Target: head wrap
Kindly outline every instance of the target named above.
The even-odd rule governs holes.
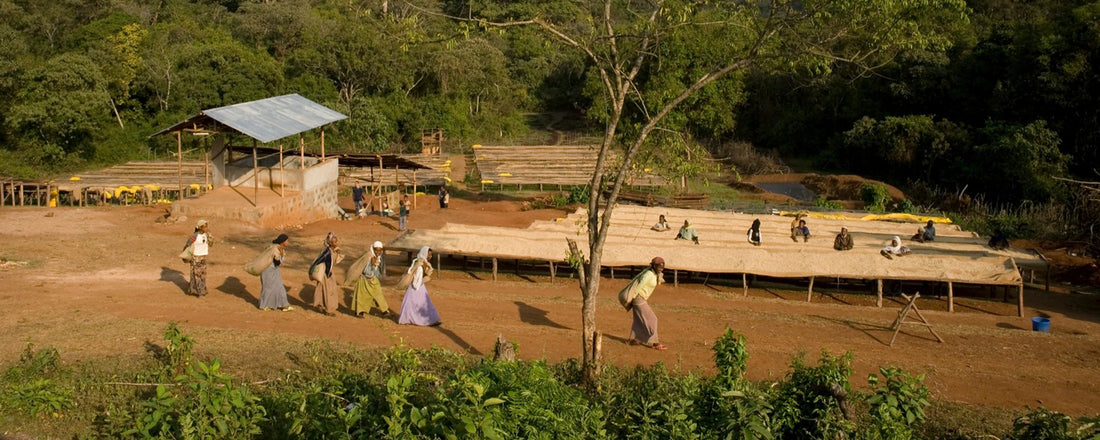
[[[761,225],[761,223],[759,219],[754,219],[750,229],[756,232],[759,232],[759,229]]]
[[[329,232],[326,236],[324,243],[326,247],[332,247],[333,243],[337,242],[337,237],[335,233],[333,232]]]
[[[654,257],[651,261],[651,265],[654,266],[659,265],[664,266],[665,262],[663,258],[658,256],[659,257]]]
[[[384,246],[382,242],[380,241],[375,241],[372,245],[372,249],[375,248],[383,248]]]
[[[196,228],[200,228],[207,225],[207,221],[205,219],[201,219],[197,221]]]
[[[417,258],[423,260],[427,260],[429,251],[429,246],[423,246],[419,251],[417,255]]]
[[[285,234],[281,234],[271,242],[274,244],[281,244],[287,241],[289,237]]]

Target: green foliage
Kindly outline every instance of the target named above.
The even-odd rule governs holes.
[[[162,365],[169,375],[174,375],[184,371],[189,368],[191,364],[192,352],[194,345],[194,340],[188,335],[184,334],[175,322],[170,322],[164,331],[164,340],[168,342],[164,350],[164,356],[162,360]]]
[[[912,376],[895,367],[880,367],[881,379],[873,374],[869,376],[868,381],[873,393],[867,399],[877,432],[875,438],[887,440],[894,439],[902,440],[912,438],[913,434],[912,427],[925,419],[924,409],[929,403],[930,393],[923,383],[924,375]]]
[[[570,190],[568,198],[568,203],[587,204],[590,199],[590,192],[588,186],[572,186]]]
[[[640,367],[624,370],[607,370],[600,376],[601,388],[606,407],[608,434],[614,438],[643,439],[673,439],[696,438],[702,435],[699,424],[701,407],[695,404],[703,388],[703,383],[695,376],[673,375],[659,362],[651,368]]]
[[[1100,433],[1094,420],[1085,420],[1080,429],[1072,429],[1073,419],[1067,415],[1041,407],[1014,420],[1012,431],[1006,438],[1017,440],[1064,440],[1095,439]]]
[[[910,199],[904,199],[898,203],[896,207],[896,212],[907,213],[917,213],[917,208]]]
[[[747,367],[748,353],[745,342],[745,336],[727,327],[724,333],[715,343],[712,349],[718,373],[715,379],[718,386],[731,389],[742,380]]]
[[[825,209],[830,210],[840,210],[844,209],[843,204],[838,201],[834,200],[828,200],[820,197],[814,200],[814,204],[816,207]]]
[[[1,377],[3,385],[0,389],[0,408],[11,408],[28,415],[52,414],[56,416],[64,410],[73,406],[72,391],[58,379],[60,371],[60,356],[58,351],[52,347],[35,351],[29,342],[21,354],[19,363],[6,370]]]
[[[791,370],[775,390],[775,396],[773,400],[775,429],[783,438],[810,439],[833,438],[851,433],[854,427],[851,422],[841,416],[838,395],[847,393],[850,387],[848,379],[852,371],[852,353],[848,352],[838,357],[832,357],[827,350],[823,350],[817,367],[805,365],[803,353],[799,355],[791,362]]]
[[[179,386],[171,389],[163,384],[157,386],[154,395],[129,408],[116,408],[111,422],[100,425],[100,435],[117,438],[193,438],[226,439],[254,438],[261,433],[260,425],[266,418],[265,408],[259,404],[260,400],[245,387],[234,386],[230,376],[220,372],[220,362],[216,359],[209,364],[200,362],[189,367],[187,373],[175,378]]]
[[[886,204],[891,200],[886,186],[878,183],[864,183],[860,189],[860,195],[861,199],[865,204],[865,209],[875,212],[881,212],[885,211]]]

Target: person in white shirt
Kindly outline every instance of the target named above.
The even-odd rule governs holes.
[[[210,240],[207,221],[203,219],[197,222],[194,232],[187,242],[184,248],[190,248],[192,256],[190,263],[191,272],[188,293],[195,296],[202,297],[207,294],[206,281],[206,259],[209,252]]]

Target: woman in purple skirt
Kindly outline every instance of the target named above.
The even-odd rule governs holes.
[[[410,324],[424,326],[438,325],[441,321],[437,311],[429,298],[425,283],[429,280],[433,270],[430,264],[431,251],[427,245],[420,249],[416,258],[408,270],[408,274],[412,275],[412,279],[404,294],[398,324]]]

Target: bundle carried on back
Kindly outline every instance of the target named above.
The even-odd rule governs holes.
[[[243,266],[245,271],[251,275],[256,276],[260,276],[263,271],[273,264],[274,257],[278,251],[279,245],[275,244],[272,244],[250,261]]]

